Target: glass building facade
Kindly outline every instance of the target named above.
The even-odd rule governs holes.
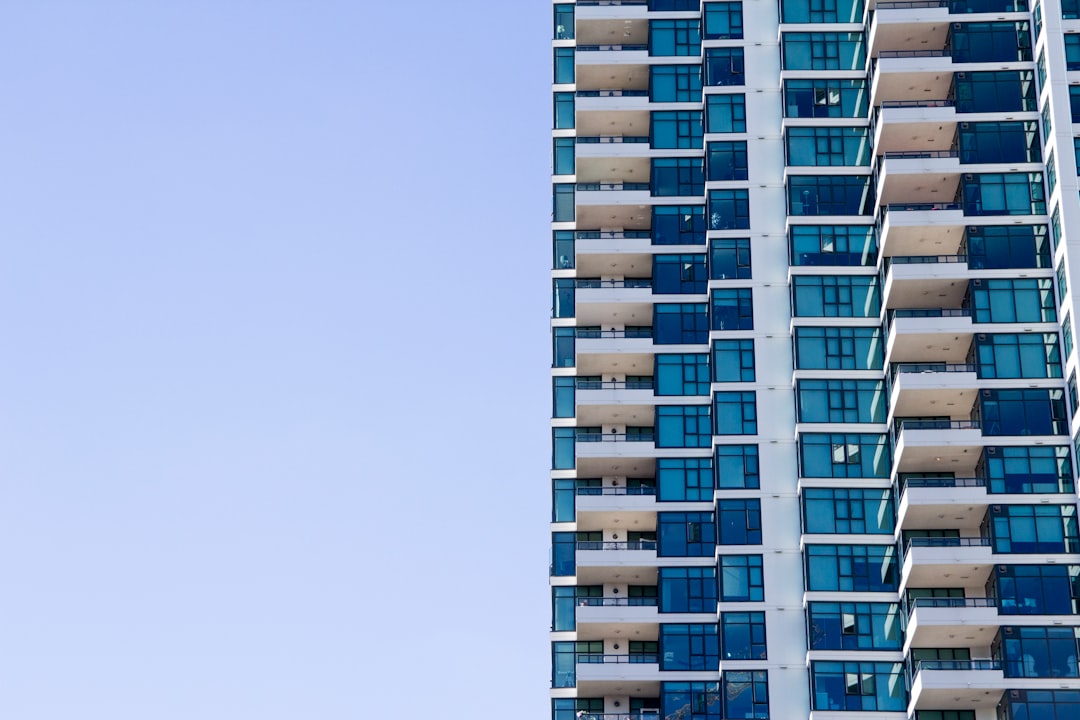
[[[1080,255],[1080,61],[1080,6],[1071,0],[743,0],[581,0],[552,3],[552,399],[551,710],[553,720],[867,720],[1080,720],[1080,544],[1075,477],[1080,438],[1070,268]]]

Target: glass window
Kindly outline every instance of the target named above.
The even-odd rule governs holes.
[[[706,109],[707,133],[746,133],[745,95],[739,94],[719,94],[706,96]]]
[[[996,583],[999,613],[1006,615],[1067,615],[1080,613],[1080,565],[1023,565],[1003,564],[998,566],[994,574]]]
[[[713,367],[713,382],[754,382],[755,376],[754,341],[750,339],[734,339],[730,340],[715,340],[712,345]]]
[[[885,423],[886,403],[884,382],[879,380],[801,380],[796,383],[797,415],[799,422],[814,423]]]
[[[572,377],[557,377],[552,378],[553,386],[553,418],[567,418],[575,416],[575,392],[576,378]]]
[[[1080,717],[1080,690],[1012,690],[1003,699],[999,708],[1008,714],[998,716],[1012,720],[1020,720],[1027,718],[1034,720],[1069,720]],[[1077,7],[1080,3],[1073,1],[1064,3],[1072,6],[1071,18],[1078,17]],[[1064,15],[1067,19],[1071,15]]]
[[[797,216],[846,215],[872,215],[874,210],[875,190],[870,175],[799,176],[788,177],[788,213]]]
[[[573,318],[575,315],[575,289],[576,281],[570,278],[553,279],[553,305],[552,318]]]
[[[695,11],[699,10],[700,0],[648,0],[648,9],[651,11]]]
[[[554,222],[573,222],[575,219],[575,186],[571,183],[556,183],[553,187],[553,213],[552,217]]]
[[[575,245],[575,233],[572,231],[553,231],[553,269],[574,269],[576,258]]]
[[[574,48],[554,48],[554,84],[573,84],[575,81],[575,53]]]
[[[716,330],[753,330],[753,313],[752,292],[750,288],[726,288],[713,290],[711,294],[711,310],[712,316],[711,329]]]
[[[764,601],[763,584],[762,555],[721,555],[719,559],[720,576],[719,587],[719,599],[723,602],[729,602]]]
[[[847,603],[811,602],[807,610],[808,646],[811,650],[901,650],[903,643],[903,636],[899,605],[895,603]]]
[[[650,65],[650,101],[655,102],[702,102],[702,73],[700,63],[685,65]]]
[[[985,448],[977,475],[989,479],[989,492],[1012,492],[1017,493],[1040,492],[1072,492],[1072,463],[1069,457],[1069,448],[1063,445],[1048,447],[991,447]]]
[[[661,652],[660,671],[715,671],[719,663],[719,640],[717,624],[683,624],[665,623],[660,625],[660,648]]]
[[[1012,627],[1006,626],[1001,628],[999,636],[1003,652],[1004,677],[1039,678],[1079,678],[1077,651],[1080,628],[1066,627]]]
[[[1056,272],[1058,302],[1063,302],[1064,298],[1067,293],[1067,277],[1065,271],[1065,264],[1063,260],[1058,266]]]
[[[674,568],[660,567],[658,571],[659,613],[715,612],[717,607],[717,579],[715,567],[684,567]]]
[[[963,175],[962,184],[963,210],[966,215],[984,216],[991,215],[1021,215],[1046,214],[1046,207],[1042,173],[983,173],[985,174]]]
[[[712,240],[710,244],[710,279],[751,279],[751,247],[749,238],[721,238]]]
[[[899,573],[896,561],[896,547],[891,545],[807,545],[805,550],[806,564],[806,590],[811,591],[878,592],[896,592],[898,585]]]
[[[789,127],[786,132],[786,143],[787,165],[792,166],[869,166],[871,155],[871,143],[868,127]]]
[[[990,436],[1023,435],[1063,435],[1068,433],[1068,421],[1063,391],[1059,389],[983,389],[980,394],[980,407],[983,435]]]
[[[748,176],[747,143],[743,141],[726,141],[724,142],[711,142],[707,144],[707,150],[706,165],[708,170],[707,179],[711,181],[747,180]]]
[[[574,12],[575,6],[572,4],[554,4],[554,32],[553,36],[555,40],[569,39],[573,39],[575,35]]]
[[[868,111],[869,93],[865,80],[817,79],[801,79],[784,81],[785,117],[798,118],[832,117],[837,118],[865,118]]]
[[[1035,333],[1013,334],[1000,333],[996,334],[979,334],[975,336],[977,367],[979,377],[988,379],[1007,378],[1062,378],[1062,369],[1057,333]]]
[[[1072,328],[1069,314],[1067,313],[1061,327],[1062,327],[1062,342],[1066,359],[1072,354],[1073,346]]]
[[[576,481],[571,479],[556,479],[552,481],[553,486],[552,517],[552,522],[573,522],[575,518],[575,505]]]
[[[877,238],[873,225],[794,225],[789,232],[789,238],[792,264],[799,266],[875,266],[877,261]]]
[[[723,717],[732,717],[723,715],[723,708],[721,691],[719,682],[662,682],[661,687],[661,710],[664,718],[684,718],[688,720],[719,720]]]
[[[704,5],[705,30],[704,35],[705,39],[743,39],[743,11],[741,2],[709,2]]]
[[[825,32],[791,32],[781,34],[783,69],[788,70],[862,70],[865,65],[865,41],[863,33]]]
[[[654,56],[701,56],[701,33],[700,20],[652,20],[649,24],[649,55]]]
[[[656,466],[657,499],[662,502],[711,501],[713,497],[713,467],[711,458],[657,458]]]
[[[1036,94],[1034,73],[1030,70],[1003,70],[997,71],[957,72],[954,81],[956,112],[961,113],[999,112],[1006,111],[1031,111],[1036,109]]]
[[[863,11],[863,0],[782,0],[781,5],[782,22],[787,23],[862,23]]]
[[[552,444],[553,450],[552,469],[574,469],[576,457],[575,452],[575,428],[552,428],[553,438]]]
[[[705,207],[690,205],[664,205],[652,207],[652,244],[657,245],[704,245],[706,233]]]
[[[793,277],[793,303],[794,315],[798,317],[858,317],[877,318],[880,310],[880,297],[877,276],[800,276]]]
[[[655,197],[678,196],[699,196],[704,194],[704,160],[700,158],[654,158],[651,163],[651,195]]]
[[[884,478],[889,476],[891,460],[887,435],[844,433],[805,433],[800,435],[798,442],[802,477],[811,478],[847,477],[858,478]]]
[[[1075,505],[992,505],[990,512],[990,525],[994,551],[998,553],[1036,554],[1055,553],[1073,553],[1080,549],[1077,530],[1076,509]]]
[[[760,480],[759,476],[758,447],[754,445],[718,445],[715,451],[716,487],[720,489],[758,489]]]
[[[655,367],[656,395],[663,396],[708,395],[710,391],[710,384],[708,354],[656,354],[655,359]]]
[[[971,291],[974,321],[979,323],[1052,322],[1057,321],[1051,279],[985,279],[972,281]]]
[[[805,488],[802,493],[803,519],[804,532],[814,534],[892,534],[895,526],[895,512],[891,489]]]
[[[574,367],[576,355],[575,350],[576,328],[554,328],[552,332],[553,334],[553,367]]]
[[[554,116],[553,127],[556,129],[573,129],[575,126],[575,98],[574,93],[564,92],[554,93],[553,99],[554,105]]]
[[[1001,122],[962,122],[958,124],[959,157],[961,163],[1003,163],[1040,162],[1042,158],[1036,122],[1003,121]]]
[[[657,516],[657,555],[663,557],[712,557],[715,552],[716,530],[713,513],[691,513],[659,512]]]
[[[594,716],[599,717],[603,715],[604,709],[604,698],[578,698],[574,699],[552,699],[553,713],[552,720],[594,720]]]
[[[707,342],[708,334],[708,315],[705,303],[675,304],[659,303],[654,306],[654,332],[656,344],[698,344]]]
[[[716,501],[717,545],[760,545],[762,540],[760,501],[756,499],[722,499]]]
[[[1080,122],[1080,86],[1076,86],[1070,85],[1069,88],[1070,101],[1071,117],[1073,124]]]
[[[650,142],[653,149],[687,149],[703,147],[703,138],[702,115],[700,111],[657,111],[651,113],[651,129]],[[703,194],[703,189],[695,194]],[[701,163],[700,157],[697,161]]]
[[[1056,165],[1053,151],[1051,151],[1048,157],[1046,165],[1046,173],[1048,190],[1048,194],[1052,195],[1056,186]]]
[[[902,663],[872,662],[811,662],[812,707],[816,710],[861,711],[888,711],[901,712],[906,710],[908,702]]]
[[[1062,233],[1060,214],[1060,207],[1055,207],[1051,217],[1052,241],[1055,248],[1060,245]]]
[[[725,660],[767,660],[765,613],[761,612],[726,612],[721,614],[720,623],[721,653]]]
[[[1051,266],[1051,243],[1046,225],[1032,225],[990,226],[969,226],[965,232],[969,267],[973,269],[1039,268],[1047,268]]]
[[[952,58],[953,62],[1030,62],[1033,58],[1029,21],[1007,22],[973,22],[953,23],[946,43],[951,46]]]
[[[1043,108],[1041,112],[1041,120],[1043,141],[1047,142],[1052,132],[1052,123],[1050,113],[1050,106],[1048,102]]]
[[[573,175],[575,172],[575,138],[555,138],[553,141],[553,174],[558,175]]]
[[[726,48],[713,48],[705,50],[705,80],[707,86],[740,86],[745,85],[744,49],[740,47],[728,47]]]
[[[552,551],[551,572],[552,576],[573,576],[576,572],[576,533],[570,532],[554,532],[552,536]]]
[[[744,392],[722,392],[714,393],[715,421],[715,435],[752,435],[757,433],[756,393],[751,391]]]
[[[796,369],[860,370],[882,370],[884,346],[881,329],[877,327],[836,328],[798,327],[795,332]]]
[[[750,228],[748,190],[742,189],[724,189],[720,190],[709,190],[708,197],[709,230],[735,229],[746,229]]]
[[[725,718],[769,718],[767,671],[761,671],[725,671],[722,675]]]
[[[657,428],[656,447],[711,447],[711,432],[708,405],[674,406],[662,405],[656,407],[656,422]]]

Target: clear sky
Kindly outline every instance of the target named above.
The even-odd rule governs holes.
[[[15,720],[152,720],[549,717],[547,551],[549,430],[550,3],[543,0],[417,0],[1,0],[0,22],[0,718]]]

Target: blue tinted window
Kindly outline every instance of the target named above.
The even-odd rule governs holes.
[[[949,36],[953,62],[997,62],[1032,61],[1032,46],[1028,21],[1019,22],[975,22],[953,23]]]
[[[684,513],[662,512],[657,514],[657,556],[668,557],[710,557],[714,555],[715,549],[716,531],[713,513]]]
[[[657,430],[656,447],[711,447],[711,433],[708,405],[674,406],[665,406],[656,407],[656,422]]]
[[[982,391],[980,395],[980,405],[983,435],[996,436],[1019,435],[1062,435],[1068,433],[1068,422],[1063,390],[1057,389],[996,389]]]
[[[737,339],[733,340],[715,340],[712,345],[713,367],[713,381],[718,382],[754,382],[755,376],[754,343],[753,339]]]
[[[865,64],[865,39],[863,33],[823,32],[791,32],[782,34],[783,70],[862,70]]]
[[[998,215],[1023,215],[1046,214],[1046,207],[1042,173],[984,173],[962,176],[963,211],[967,215],[983,216]]]
[[[728,671],[723,673],[722,680],[724,688],[724,718],[769,718],[767,671]]]
[[[793,280],[793,305],[794,315],[798,317],[860,317],[877,318],[880,310],[880,297],[877,276],[795,276]]]
[[[670,501],[676,502],[691,501],[711,501],[713,497],[713,468],[711,458],[657,458],[656,463],[656,477],[658,500],[663,502]]]
[[[558,418],[563,418],[574,417],[575,413],[575,388],[576,378],[572,377],[556,377],[552,379],[553,385],[553,417]]]
[[[808,645],[811,650],[901,650],[903,642],[903,636],[899,614],[899,606],[894,603],[841,603],[811,602],[807,608]]]
[[[656,395],[666,396],[703,395],[709,394],[710,386],[708,354],[656,354],[655,359],[655,367]]]
[[[681,304],[673,304],[659,303],[654,306],[654,343],[659,344],[698,344],[707,342],[708,334],[708,315],[705,303]]]
[[[576,281],[570,277],[552,280],[553,285],[552,318],[573,318],[575,315],[575,291]]]
[[[571,175],[575,173],[575,138],[555,138],[553,141],[553,174],[560,175]]]
[[[705,39],[743,39],[743,10],[741,2],[714,2],[704,4],[705,31],[704,35]]]
[[[710,279],[747,279],[751,277],[751,247],[749,238],[721,238],[710,241]]]
[[[662,567],[658,570],[659,613],[710,612],[716,612],[718,587],[715,567],[666,568]]]
[[[788,177],[788,213],[795,216],[852,215],[872,215],[874,210],[875,188],[869,175],[800,176]]]
[[[748,173],[747,145],[745,141],[726,141],[724,142],[711,142],[707,144],[707,180],[714,181],[747,180]]]
[[[1034,74],[1031,70],[1013,71],[990,71],[968,72],[955,78],[955,100],[957,113],[967,113],[1013,111],[1030,111],[1036,109],[1036,94]]]
[[[689,720],[720,720],[724,716],[720,684],[716,682],[662,682],[661,687],[661,711],[664,718],[685,718]]]
[[[908,701],[902,663],[870,662],[811,662],[812,707],[816,710],[857,711],[888,711],[901,712],[906,710]]]
[[[702,73],[700,64],[696,63],[688,65],[656,65],[650,66],[650,101],[655,102],[701,102],[702,96]]]
[[[804,532],[824,534],[892,534],[895,526],[895,513],[891,489],[807,488],[802,493]]]
[[[863,0],[781,0],[781,12],[784,23],[856,23],[862,21],[863,11]]]
[[[705,70],[706,86],[741,86],[745,84],[744,50],[740,47],[714,48],[705,51]]]
[[[756,499],[721,499],[716,502],[717,543],[724,545],[761,545],[762,535],[760,501]]]
[[[983,163],[1040,162],[1042,158],[1039,137],[1037,131],[1037,123],[1033,122],[1000,122],[960,123],[958,132],[960,163]]]
[[[802,476],[809,478],[849,477],[884,478],[889,476],[891,460],[887,436],[874,434],[838,433],[803,433],[798,440]]]
[[[553,231],[553,269],[571,269],[575,267],[576,260],[575,241],[575,233],[572,231]]]
[[[552,445],[553,452],[552,469],[573,469],[575,465],[575,428],[554,428]]]
[[[749,209],[749,195],[746,189],[726,189],[722,190],[709,190],[708,198],[709,230],[733,229],[746,229],[750,228]]]
[[[1027,333],[1023,334],[976,334],[976,357],[979,377],[991,379],[1000,378],[1062,378],[1062,372],[1057,333],[1042,334]]]
[[[1010,226],[969,226],[965,233],[969,266],[974,269],[1035,268],[1046,268],[1051,266],[1051,245],[1047,227],[1043,225],[1012,225]]]
[[[699,56],[701,52],[701,29],[699,20],[652,20],[649,24],[649,55],[654,56]]]
[[[714,393],[715,435],[750,435],[757,434],[756,394],[750,390],[745,392],[722,392]]]
[[[705,207],[690,205],[666,205],[652,207],[652,241],[654,245],[704,245],[706,232]]]
[[[806,564],[806,586],[809,591],[877,592],[896,592],[898,585],[899,576],[896,560],[896,547],[891,545],[807,545],[805,550]]]
[[[706,290],[707,281],[706,256],[702,254],[687,254],[683,255],[654,255],[652,285],[654,294],[703,294]]]
[[[726,660],[767,660],[766,631],[765,613],[759,612],[726,612],[721,614],[720,625],[721,647],[722,656]]]
[[[1076,509],[1075,505],[992,505],[990,514],[992,539],[995,552],[1002,553],[1034,554],[1055,553],[1073,553],[1080,550],[1080,541],[1077,530]]]
[[[674,624],[666,623],[660,625],[660,646],[661,654],[660,667],[661,671],[696,671],[715,670],[719,663],[719,639],[716,624]]]
[[[1006,717],[1017,719],[1028,718],[1040,720],[1069,720],[1080,717],[1080,690],[1013,690],[1002,700],[1001,707],[1009,709]],[[1071,17],[1076,18],[1080,14],[1077,10],[1078,3],[1073,0],[1062,5],[1072,5]]]
[[[725,288],[712,291],[711,296],[712,330],[753,330],[753,312],[752,293],[750,288]]]
[[[554,48],[554,84],[573,84],[575,81],[575,53],[574,48]]]
[[[716,487],[720,489],[758,489],[760,484],[758,447],[754,445],[718,445],[715,451]]]
[[[554,93],[554,118],[553,127],[556,129],[573,129],[575,126],[575,100],[574,93],[561,92],[559,93]]]
[[[704,160],[700,158],[653,158],[651,165],[651,180],[650,187],[652,196],[701,196],[704,192]]]
[[[574,328],[554,328],[552,332],[553,334],[553,367],[573,367],[575,364],[575,345],[576,333]]]
[[[787,165],[794,166],[869,166],[871,156],[871,142],[868,126],[856,127],[793,127],[786,130],[786,143]]]
[[[657,111],[651,113],[651,127],[650,144],[655,149],[690,149],[703,147],[703,138],[702,115],[701,111]],[[703,194],[703,189],[697,192],[698,196]],[[701,164],[701,158],[696,159]]]
[[[877,327],[835,328],[798,327],[795,331],[796,369],[863,370],[882,369],[884,345],[881,329]]]
[[[556,576],[573,576],[576,572],[576,534],[572,532],[557,532],[552,534],[552,558],[551,575]]]
[[[886,414],[884,382],[879,380],[801,380],[796,383],[797,415],[799,422],[816,423],[884,423]]]
[[[706,100],[706,109],[707,131],[711,133],[742,133],[746,131],[745,96],[741,94],[721,94],[717,95],[709,95]]]
[[[1068,615],[1080,613],[1080,566],[1046,565],[1009,565],[999,565],[995,573],[999,612],[1006,615]]]
[[[798,118],[832,117],[865,118],[868,110],[868,90],[865,80],[818,79],[808,80],[788,80],[784,82],[785,117]]]
[[[873,225],[794,225],[789,232],[792,265],[801,266],[874,266],[877,261],[877,238]]]
[[[558,183],[553,185],[553,213],[552,218],[554,222],[573,222],[575,219],[575,185],[568,183]]]
[[[556,4],[553,9],[554,21],[553,37],[558,40],[563,39],[573,39],[575,36],[575,29],[574,14],[575,6],[572,4]]]
[[[724,602],[764,601],[763,582],[762,555],[721,555],[719,559],[720,578],[719,583],[719,599]]]
[[[1079,678],[1077,651],[1080,628],[1064,627],[1002,627],[1000,634],[1004,659],[1004,677],[1041,678]]]
[[[971,292],[974,321],[980,323],[1051,322],[1056,321],[1056,314],[1051,279],[985,279],[973,281]]]
[[[981,468],[988,480],[990,493],[1073,493],[1072,465],[1068,446],[1016,447],[985,447]]]

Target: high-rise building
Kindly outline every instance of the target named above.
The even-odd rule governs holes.
[[[1080,283],[1080,126],[1080,9],[1079,0],[582,0],[553,2],[552,714],[554,719],[1080,720],[1080,532],[1077,525],[1076,450],[1079,436],[1072,284]]]

